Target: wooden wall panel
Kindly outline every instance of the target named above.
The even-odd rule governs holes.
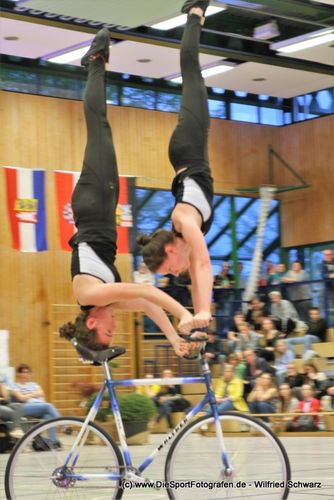
[[[69,274],[70,254],[59,250],[55,204],[55,191],[53,173],[55,169],[80,170],[86,137],[82,102],[6,92],[0,92],[0,110],[3,123],[0,136],[0,165],[7,165],[46,169],[48,229],[49,251],[36,254],[25,254],[12,250],[5,203],[4,175],[0,170],[0,253],[0,328],[10,329],[10,353],[12,366],[26,361],[33,366],[37,380],[47,389],[51,374],[49,364],[49,338],[54,330],[52,308],[54,304],[74,304]],[[254,187],[267,182],[267,147],[271,144],[313,184],[312,190],[291,193],[283,198],[283,240],[285,245],[333,239],[333,202],[331,182],[333,153],[332,146],[334,118],[330,117],[281,129],[251,124],[212,120],[210,139],[210,155],[216,191],[231,193],[238,187]],[[108,108],[109,118],[113,129],[120,174],[138,175],[138,184],[169,189],[174,174],[167,155],[169,138],[177,120],[177,114],[122,107]],[[131,279],[131,255],[119,256],[118,263],[123,279]],[[311,195],[312,205],[305,201]],[[317,212],[313,218],[313,208]],[[307,233],[312,226],[312,234]],[[302,219],[301,214],[308,215]]]
[[[334,116],[329,116],[278,129],[275,134],[274,149],[312,186],[307,189],[285,193],[281,195],[282,205],[281,217],[282,231],[282,246],[294,246],[318,243],[334,240],[334,199],[333,195],[334,187]],[[281,185],[296,184],[299,182],[288,171],[275,162],[275,177]]]

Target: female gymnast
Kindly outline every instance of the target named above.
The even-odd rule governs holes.
[[[81,175],[72,196],[72,206],[77,232],[70,241],[72,252],[71,270],[74,294],[83,311],[75,320],[60,327],[60,335],[68,339],[75,337],[83,344],[92,349],[102,349],[109,345],[115,328],[114,309],[140,310],[149,316],[163,331],[180,357],[189,353],[191,344],[185,342],[179,337],[162,308],[180,319],[179,330],[184,333],[188,333],[192,325],[192,315],[173,299],[153,286],[127,283],[120,283],[121,279],[114,263],[116,255],[116,210],[119,192],[118,172],[110,125],[107,120],[107,113],[105,87],[105,64],[109,59],[110,32],[104,28],[98,32],[89,50],[83,58],[81,63],[88,69],[88,78],[84,98],[84,107],[87,129],[87,142]]]
[[[209,118],[207,94],[199,63],[199,42],[206,9],[210,1],[189,0],[183,5],[182,12],[189,13],[181,44],[181,70],[183,81],[182,98],[178,124],[172,135],[169,146],[169,158],[176,172],[172,187],[172,192],[175,198],[175,205],[171,216],[173,225],[172,231],[159,230],[151,236],[142,235],[137,239],[142,248],[144,261],[151,271],[166,274],[178,275],[186,269],[190,270],[192,289],[191,293],[195,312],[193,324],[194,328],[202,328],[208,326],[211,316],[210,310],[213,279],[210,259],[204,236],[210,228],[213,218],[212,202],[213,198],[213,182],[208,160],[208,140]]]

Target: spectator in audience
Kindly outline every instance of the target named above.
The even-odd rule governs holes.
[[[133,282],[140,284],[144,284],[155,285],[155,278],[153,273],[149,270],[144,261],[142,261],[139,266],[138,270],[133,272]],[[151,333],[160,331],[159,327],[147,316],[143,314],[143,331]]]
[[[279,339],[281,340],[277,340],[275,347],[275,367],[276,371],[275,375],[277,379],[279,384],[283,383],[285,376],[287,372],[287,367],[290,362],[294,360],[294,354],[289,350],[288,350],[286,341],[283,339]]]
[[[235,374],[233,365],[225,364],[222,378],[218,382],[215,392],[215,396],[218,404],[218,412],[220,413],[233,410],[242,411],[248,411],[248,407],[243,397],[243,391],[244,389],[242,381]],[[212,415],[211,407],[209,405],[205,410],[206,414]]]
[[[158,384],[154,384],[150,385],[147,385],[137,386],[135,391],[139,394],[145,395],[152,399],[158,394],[161,388],[162,387]],[[149,379],[153,379],[154,378],[153,374],[146,374],[145,378]]]
[[[213,289],[213,295],[214,301],[216,305],[216,326],[218,335],[222,335],[224,330],[224,316],[228,317],[231,313],[231,306],[230,302],[232,299],[234,279],[230,271],[229,262],[224,262],[221,270],[218,274],[214,276]]]
[[[322,278],[326,280],[325,287],[325,308],[331,310],[334,306],[334,254],[332,249],[328,248],[323,251],[322,274]]]
[[[301,397],[301,392],[300,387],[304,384],[305,380],[305,375],[301,373],[298,373],[297,368],[294,362],[289,362],[287,366],[287,372],[284,377],[284,383],[286,383],[290,386],[293,391],[293,393],[299,400]]]
[[[323,411],[333,411],[334,409],[334,379],[329,379],[331,380],[328,380],[325,388],[326,394],[322,397],[321,402],[321,407]]]
[[[142,261],[139,266],[138,270],[133,272],[133,279],[135,283],[146,284],[154,285],[155,283],[155,279],[154,275],[148,268],[144,261]]]
[[[268,285],[278,285],[282,283],[282,280],[286,273],[286,265],[283,263],[278,263],[274,268],[273,272],[270,273],[268,277]]]
[[[244,358],[246,362],[245,374],[244,377],[244,390],[246,395],[251,391],[254,386],[256,378],[257,378],[263,373],[273,373],[273,371],[268,364],[263,358],[258,357],[254,351],[250,349],[244,350]]]
[[[277,409],[278,413],[292,413],[296,410],[298,403],[298,399],[293,395],[293,391],[288,383],[282,383],[279,387],[279,397]],[[283,422],[284,422],[286,427],[292,422],[293,418],[292,416],[287,416],[282,418]]]
[[[304,359],[307,360],[312,353],[312,344],[320,342],[325,341],[327,333],[327,321],[320,317],[320,312],[318,308],[314,307],[309,308],[310,320],[307,324],[308,328],[307,333],[302,336],[287,338],[288,348],[294,352],[294,346],[299,345],[304,345]]]
[[[245,317],[246,321],[250,324],[255,331],[261,330],[262,326],[262,322],[264,318],[268,316],[269,312],[265,303],[260,300],[256,295],[250,301],[248,305],[248,309]]]
[[[282,282],[287,283],[293,284],[287,288],[288,296],[290,300],[294,306],[298,314],[300,319],[306,323],[309,318],[308,313],[309,309],[312,305],[312,292],[311,288],[309,284],[302,284],[298,285],[295,283],[308,281],[309,277],[299,261],[293,262],[290,270],[282,277]]]
[[[245,363],[243,359],[243,356],[241,352],[236,352],[234,353],[230,353],[227,358],[227,362],[234,367],[234,372],[236,377],[240,378],[242,380],[244,379],[246,367]]]
[[[32,380],[32,371],[29,365],[25,364],[21,364],[16,368],[17,382],[13,384],[12,393],[17,402],[23,403],[23,417],[33,417],[45,420],[61,416],[56,408],[50,403],[46,402],[44,392],[40,385],[33,381]],[[50,438],[55,448],[61,447],[56,435],[55,430],[51,428],[50,433]]]
[[[307,322],[308,329],[306,334],[314,337],[313,342],[326,342],[328,324],[326,319],[321,317],[319,307],[311,307],[309,310],[309,319]]]
[[[302,393],[302,399],[298,403],[297,407],[295,410],[296,413],[318,413],[320,408],[320,401],[313,396],[313,387],[309,384],[304,384],[301,389]],[[318,426],[319,420],[318,415],[303,415],[294,417],[293,421],[288,425],[287,424],[287,429],[293,431],[314,431],[318,430]]]
[[[242,311],[236,311],[233,316],[232,320],[230,321],[229,328],[229,332],[227,333],[235,333],[239,332],[239,327],[241,323],[245,322],[245,317]]]
[[[282,336],[281,332],[277,330],[273,321],[271,318],[265,317],[262,322],[261,327],[261,331],[258,333],[262,336],[263,340],[262,344],[264,344],[262,348],[259,353],[260,357],[262,357],[270,363],[274,361],[275,357],[274,350],[275,352],[275,345],[278,339],[280,339]]]
[[[255,386],[254,387],[248,396],[247,401],[249,406],[250,412],[254,414],[269,413],[275,413],[276,409],[278,393],[277,389],[274,385],[272,375],[269,373],[263,373],[256,378]],[[269,421],[269,417],[261,417],[265,421]]]
[[[225,357],[223,355],[221,351],[221,345],[220,338],[219,340],[214,332],[209,330],[207,333],[207,339],[204,352],[204,358],[206,359],[210,366],[214,364],[218,364],[223,362]]]
[[[180,412],[188,410],[190,407],[190,403],[186,399],[181,396],[181,387],[178,385],[162,385],[160,390],[154,398],[154,400],[158,408],[158,415],[156,419],[157,424],[162,418],[166,418],[170,429],[174,428],[173,427],[171,417],[171,413],[176,412]],[[166,369],[162,373],[162,378],[172,378],[173,374],[172,370]]]
[[[23,405],[19,403],[12,403],[10,399],[10,392],[6,386],[0,381],[0,420],[6,423],[8,429],[9,435],[15,439],[21,438],[24,434],[21,425],[22,422],[21,419],[23,415]]]
[[[180,303],[185,307],[191,307],[192,303],[191,296],[191,277],[189,271],[186,270],[177,276],[173,276],[171,282],[174,288],[174,293],[173,297]]]
[[[310,384],[314,389],[314,396],[319,399],[326,393],[326,385],[327,377],[325,373],[318,370],[315,364],[310,362],[305,365],[305,382],[303,383]]]
[[[272,291],[269,295],[271,302],[271,316],[275,324],[277,329],[286,334],[290,333],[296,328],[299,317],[297,312],[291,302],[287,300],[283,299],[281,293],[278,291]]]
[[[247,322],[243,321],[238,324],[238,332],[228,332],[228,346],[229,352],[242,351],[249,348],[255,351],[257,350],[259,342],[259,338],[257,334],[251,330]]]

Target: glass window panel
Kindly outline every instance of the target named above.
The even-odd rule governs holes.
[[[210,116],[213,118],[218,118],[225,119],[226,117],[226,105],[224,101],[214,100],[215,99],[210,99],[208,100],[209,110]]]
[[[137,232],[148,232],[149,234],[158,227],[163,219],[167,218],[174,205],[174,198],[170,191],[156,191],[153,195],[137,214]],[[161,228],[170,229],[171,225],[169,217]],[[143,196],[141,192],[139,196]]]
[[[165,92],[158,92],[157,97],[156,109],[160,111],[169,112],[179,112],[180,106],[181,96],[177,94]]]
[[[231,254],[232,250],[232,242],[231,229],[228,229],[214,244],[209,247],[209,252],[212,257],[221,257],[224,259]]]
[[[246,97],[248,93],[244,91],[234,91],[234,94],[238,97]]]
[[[209,242],[230,222],[231,215],[230,202],[230,197],[226,197],[222,203],[215,209],[214,215],[214,219],[210,229],[206,237],[206,241]],[[217,202],[216,198],[214,201]]]
[[[17,69],[1,68],[1,81],[2,89],[10,91],[26,93],[37,93],[37,82],[38,84],[37,74]]]
[[[260,204],[260,200],[256,199],[252,205],[240,216],[237,218],[236,225],[236,232],[238,241],[242,240],[252,229],[256,227],[259,214]]]
[[[292,113],[290,112],[285,112],[284,115],[284,124],[291,124],[292,122]]]
[[[260,120],[262,124],[274,125],[278,126],[283,125],[283,110],[281,110],[273,108],[269,108],[263,107],[264,108],[260,108]]]
[[[238,213],[252,198],[246,197],[245,197],[236,197],[234,198],[235,208]]]
[[[231,103],[230,107],[231,115],[231,119],[241,121],[247,122],[258,123],[258,107],[249,105],[235,103]]]
[[[121,101],[123,106],[127,106],[134,107],[149,109],[155,109],[155,91],[151,90],[145,90],[140,88],[130,87],[122,87],[121,92]]]
[[[334,91],[332,89],[332,93],[328,90],[321,90],[316,93],[316,100],[320,109],[324,112],[333,113],[334,111],[334,104],[333,93]]]
[[[44,95],[61,97],[66,98],[74,99],[78,98],[78,93],[77,80],[73,78],[62,77],[57,75],[49,75],[41,74],[39,81],[39,94]]]
[[[238,259],[242,260],[245,259],[252,259],[256,241],[256,234],[254,234],[249,238],[248,238],[246,242],[238,249]]]
[[[107,97],[107,103],[110,104],[118,106],[119,104],[119,100],[118,87],[115,85],[107,85],[106,95]]]

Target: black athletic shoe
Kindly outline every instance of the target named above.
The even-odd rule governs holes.
[[[186,0],[181,10],[182,13],[186,13],[188,14],[190,10],[194,7],[198,7],[202,9],[203,10],[203,14],[204,16],[207,8],[208,8],[210,1],[211,0]]]
[[[87,66],[90,60],[94,60],[97,56],[102,58],[107,63],[109,59],[109,54],[110,34],[108,28],[102,28],[96,35],[89,49],[86,54],[82,57],[81,62],[82,66]]]

